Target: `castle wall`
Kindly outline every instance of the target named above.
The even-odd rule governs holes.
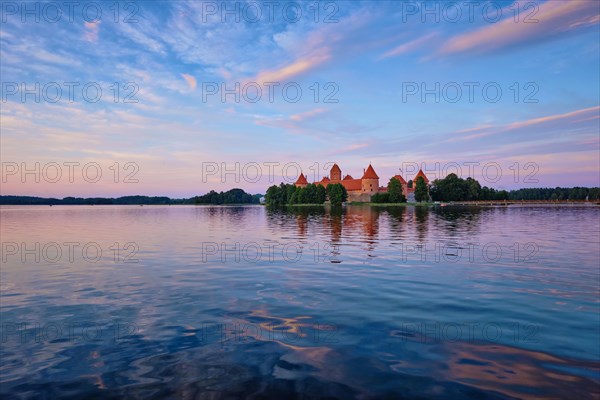
[[[348,193],[348,202],[370,202],[371,198],[371,194],[369,193],[364,193],[360,191],[351,191],[349,192]]]
[[[378,192],[379,188],[379,179],[362,179],[362,183],[361,188],[363,193],[373,194]]]

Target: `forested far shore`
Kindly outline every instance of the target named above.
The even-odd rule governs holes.
[[[429,188],[429,192],[433,201],[466,201],[489,200],[537,200],[560,201],[579,201],[583,200],[594,201],[600,200],[600,187],[595,187],[589,188],[583,187],[561,188],[562,187],[548,188],[526,188],[508,191],[504,190],[498,190],[484,186],[482,187],[477,180],[469,177],[465,179],[460,178],[455,174],[449,174],[446,178],[433,180]]]
[[[552,200],[556,201],[573,200],[584,200],[593,201],[600,200],[600,187],[590,188],[583,187],[565,188],[556,187],[556,188],[521,189],[509,192],[509,200]]]
[[[164,196],[143,196],[139,195],[129,196],[124,196],[116,198],[93,197],[89,198],[74,197],[56,198],[46,198],[30,196],[24,196],[6,195],[0,196],[0,205],[163,205],[186,204],[210,204],[214,205],[231,204],[260,204],[261,194],[250,195],[241,189],[233,189],[226,192],[217,192],[213,191],[201,196],[195,196],[190,198],[174,199]]]
[[[465,179],[450,176],[442,180],[433,181],[429,188],[429,192],[433,201],[460,201],[495,200],[538,200],[562,202],[573,201],[600,201],[600,188],[575,187],[569,188],[556,187],[552,188],[530,188],[507,191],[481,187],[477,181],[469,178]],[[4,195],[0,196],[0,205],[164,205],[187,204],[210,204],[214,205],[235,204],[260,204],[261,194],[250,194],[241,189],[232,189],[226,192],[211,191],[204,195],[189,198],[175,199],[164,196],[144,196],[138,195],[113,198],[96,197],[86,198],[77,197],[51,198],[28,196]],[[339,193],[333,190],[335,200],[340,203],[347,200],[347,194],[343,188],[332,187],[328,190],[317,185],[310,185],[302,190],[291,185],[273,186],[266,196],[268,205],[303,204],[324,204],[326,196],[329,196],[332,189],[339,189]],[[372,201],[384,203],[393,202],[406,202],[406,198],[400,194],[397,201],[389,199],[389,193],[378,193]]]

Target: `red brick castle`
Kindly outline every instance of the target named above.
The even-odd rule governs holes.
[[[363,176],[359,179],[354,179],[351,175],[346,175],[342,180],[342,171],[338,165],[334,164],[330,171],[329,177],[324,177],[318,182],[314,182],[314,184],[321,185],[325,187],[329,184],[341,183],[346,189],[348,193],[348,201],[358,201],[366,202],[370,201],[372,195],[376,193],[387,192],[387,187],[379,186],[379,177],[375,171],[371,164],[363,171]],[[429,184],[429,180],[422,170],[419,171],[413,180],[413,187],[409,188],[408,183],[401,175],[393,176],[400,181],[403,193],[407,198],[414,193],[414,183],[418,177],[423,177],[426,184]],[[305,187],[309,184],[305,175],[301,173],[294,185],[300,187]]]

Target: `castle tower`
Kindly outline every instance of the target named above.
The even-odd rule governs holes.
[[[423,177],[426,184],[427,185],[429,185],[429,180],[422,170],[421,168],[413,180],[413,187],[416,182],[417,178],[422,177]]]
[[[331,181],[336,181],[338,182],[342,180],[342,173],[340,167],[336,164],[334,164],[330,171],[330,177]]]
[[[379,178],[370,163],[368,167],[365,171],[361,179],[361,185],[362,193],[366,193],[371,194],[377,193],[379,190]]]
[[[308,182],[306,178],[303,174],[302,171],[301,173],[296,182],[295,181],[295,186],[298,187],[303,188],[307,186],[308,184]]]

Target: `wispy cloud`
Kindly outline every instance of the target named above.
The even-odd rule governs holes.
[[[457,133],[469,133],[479,131],[481,131],[492,127],[492,125],[486,124],[483,125],[474,127],[460,130],[457,131]]]
[[[368,147],[369,147],[370,143],[354,143],[356,144],[352,144],[334,149],[326,154],[328,156],[335,156],[342,155],[350,153],[355,153],[361,150],[361,151]]]
[[[311,55],[305,58],[301,58],[294,61],[277,69],[261,72],[255,79],[256,82],[263,84],[266,82],[278,82],[285,81],[307,72],[329,60],[331,57],[327,50],[325,49],[316,54]]]
[[[321,118],[326,114],[327,110],[322,108],[319,108],[288,116],[279,115],[271,117],[260,115],[252,115],[257,125],[266,126],[283,129],[291,133],[300,133],[310,126],[317,120]]]
[[[189,87],[192,91],[196,89],[197,85],[197,82],[195,77],[191,75],[184,73],[181,74],[181,75],[184,80],[185,80]]]
[[[552,115],[501,125],[488,125],[457,131],[457,133],[465,133],[474,131],[479,132],[471,135],[455,137],[447,140],[447,142],[461,141],[470,140],[514,130],[526,128],[538,125],[547,124],[553,122],[565,122],[568,124],[574,124],[595,119],[600,111],[600,106],[593,107],[565,113]]]
[[[407,53],[417,50],[430,41],[435,38],[438,34],[435,32],[431,32],[431,33],[406,43],[400,45],[392,49],[381,55],[378,59],[380,60],[401,55]]]
[[[308,136],[317,139],[321,142],[325,141],[329,142],[334,141],[346,144],[355,140],[363,140],[365,134],[376,132],[381,126],[360,122],[352,118],[348,118],[327,108],[318,108],[307,111],[291,115],[276,115],[272,116],[260,115],[249,115],[253,118],[256,125],[278,129],[287,134]]]
[[[566,1],[552,0],[541,4],[537,13],[530,17],[529,22],[523,19],[528,17],[524,12],[519,22],[515,21],[512,14],[499,22],[474,31],[456,36],[445,42],[439,50],[439,54],[443,55],[468,52],[492,52],[500,49],[548,39],[561,34],[578,29],[598,24],[600,20],[598,14],[598,2],[591,1],[570,0]]]
[[[571,112],[566,113],[547,116],[514,123],[508,125],[506,129],[508,130],[517,129],[534,125],[557,121],[560,120],[570,120],[575,118],[583,117],[587,117],[595,115],[597,116],[600,111],[600,106],[594,107],[578,110]],[[572,122],[577,122],[576,119]]]
[[[361,8],[350,13],[336,24],[325,24],[315,29],[310,30],[297,27],[292,27],[285,31],[273,35],[273,39],[285,53],[285,61],[276,68],[267,68],[259,71],[253,80],[261,83],[284,81],[307,73],[327,64],[339,62],[349,56],[354,56],[363,51],[378,40],[373,40],[368,34],[373,17],[369,12]]]
[[[84,34],[84,38],[86,41],[94,43],[98,41],[100,25],[101,21],[97,21],[89,22],[85,21],[84,24],[85,30]]]
[[[323,113],[327,111],[327,110],[322,108],[318,108],[318,109],[311,110],[303,113],[292,115],[290,118],[291,120],[300,122],[315,116]]]

